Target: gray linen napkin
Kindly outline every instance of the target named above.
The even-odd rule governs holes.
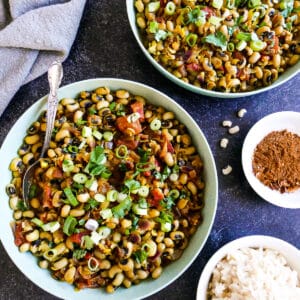
[[[60,59],[62,62],[66,59],[75,38],[86,0],[72,0],[68,1],[58,0],[0,0],[0,116],[14,95],[22,85],[36,78],[46,72],[48,68],[54,60]]]

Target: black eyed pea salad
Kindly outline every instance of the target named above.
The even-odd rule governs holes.
[[[137,25],[140,30],[142,40],[145,47],[152,57],[169,72],[185,82],[205,89],[226,92],[241,92],[253,90],[270,85],[288,68],[294,65],[300,60],[300,0],[172,0],[136,0],[135,4]]]
[[[126,90],[111,91],[108,87],[100,87],[93,91],[82,91],[76,99],[70,98],[62,99],[58,107],[53,135],[46,157],[40,160],[40,165],[36,170],[30,190],[30,204],[27,208],[22,199],[22,178],[26,169],[34,160],[38,159],[46,126],[45,112],[29,128],[17,156],[9,163],[13,178],[7,188],[10,206],[13,210],[15,244],[21,252],[30,252],[37,258],[39,267],[49,270],[54,278],[74,285],[77,289],[90,288],[104,288],[109,294],[122,285],[127,288],[147,278],[158,278],[166,265],[178,259],[188,244],[190,238],[202,221],[201,211],[204,205],[203,192],[205,185],[202,177],[203,163],[185,126],[177,120],[174,113],[148,103],[143,97],[131,94]]]

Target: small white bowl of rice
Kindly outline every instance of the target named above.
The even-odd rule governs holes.
[[[276,300],[293,300],[300,299],[300,251],[294,246],[280,239],[269,236],[257,235],[253,235],[240,238],[228,243],[218,250],[210,259],[203,270],[198,284],[196,300],[263,300],[269,299]]]

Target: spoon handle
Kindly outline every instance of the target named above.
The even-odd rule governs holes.
[[[52,132],[54,127],[55,118],[58,104],[57,91],[60,85],[62,77],[63,77],[63,71],[61,62],[57,61],[56,61],[54,62],[53,62],[48,71],[48,78],[50,89],[50,90],[47,101],[47,111],[46,115],[47,119],[47,124],[44,142],[41,152],[41,157],[43,157],[50,144]]]

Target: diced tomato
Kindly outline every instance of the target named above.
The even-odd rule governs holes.
[[[49,184],[45,183],[42,183],[40,184],[43,190],[42,195],[42,199],[43,207],[46,208],[52,208],[53,206],[51,196],[51,188]]]
[[[92,257],[92,254],[88,252],[87,252],[84,257],[87,261],[88,260]]]
[[[164,197],[164,195],[161,189],[159,188],[154,188],[151,192],[152,197],[156,200],[160,200],[159,201],[163,199]]]
[[[201,10],[205,11],[207,13],[206,16],[207,19],[211,17],[211,16],[215,16],[215,12],[214,9],[211,8],[206,6],[207,7],[202,8]]]
[[[82,237],[89,234],[89,231],[82,231],[84,232],[76,233],[72,234],[70,237],[71,242],[78,244],[81,244],[81,241]]]
[[[274,44],[273,48],[275,52],[275,54],[277,54],[279,50],[279,41],[278,37],[274,35]]]
[[[144,121],[144,104],[142,102],[138,101],[137,101],[132,104],[131,103],[131,108],[133,113],[139,113],[140,117],[139,119],[141,122]]]
[[[116,123],[117,128],[123,133],[130,136],[139,134],[142,130],[141,124],[140,124],[139,120],[137,120],[133,122],[129,122],[126,116],[122,116],[117,118]]]
[[[15,238],[14,241],[16,246],[18,246],[18,247],[23,244],[26,240],[22,231],[22,223],[16,223],[15,228],[14,234]]]
[[[117,140],[116,143],[117,146],[124,145],[129,149],[132,150],[136,149],[138,146],[139,142],[132,137],[133,138],[129,137],[125,136],[126,137],[122,137]]]
[[[201,68],[199,64],[195,63],[190,63],[186,65],[186,67],[187,71],[192,72],[196,72],[200,71]]]
[[[150,177],[151,176],[151,172],[149,169],[148,171],[144,171],[143,174],[145,177]]]
[[[52,175],[52,177],[55,179],[62,179],[63,177],[63,173],[61,169],[57,167],[53,170]]]

